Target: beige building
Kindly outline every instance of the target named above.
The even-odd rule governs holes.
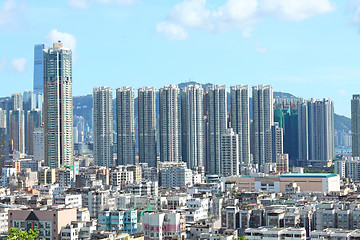
[[[60,232],[62,227],[64,227],[72,221],[77,221],[77,212],[75,208],[71,209],[37,210],[22,210],[24,209],[10,210],[8,212],[8,224],[9,228],[15,228],[24,230],[35,229],[39,229],[38,237],[47,240],[61,240]]]
[[[225,182],[233,183],[235,187],[238,191],[253,191],[255,190],[273,192],[279,192],[286,193],[286,186],[292,183],[296,183],[296,186],[300,188],[300,192],[322,192],[326,193],[340,191],[340,179],[339,175],[331,173],[289,173],[281,175],[270,175],[261,177],[243,176],[233,176],[225,178]]]

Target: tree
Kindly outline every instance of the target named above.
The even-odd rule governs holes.
[[[242,237],[234,238],[232,239],[235,240],[250,240],[248,239],[243,236]]]
[[[30,229],[29,231],[25,231],[20,229],[10,228],[10,233],[7,237],[7,239],[12,240],[36,240],[38,236],[38,229],[33,229],[35,230]]]

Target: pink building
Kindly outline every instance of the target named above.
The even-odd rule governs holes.
[[[169,212],[156,213],[150,212],[146,212],[143,217],[143,222],[144,240],[161,240],[165,238],[165,236],[177,236],[182,239],[186,239],[185,226],[185,221],[184,217],[181,213]]]
[[[13,228],[25,230],[34,229],[39,229],[38,237],[47,240],[60,240],[61,238],[60,234],[61,228],[72,222],[77,220],[77,211],[74,207],[73,209],[59,209],[37,210],[22,210],[24,209],[10,210],[8,212],[8,223],[9,229]]]

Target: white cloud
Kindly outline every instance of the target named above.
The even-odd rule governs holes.
[[[159,22],[156,27],[156,31],[163,34],[168,38],[172,40],[184,40],[188,38],[188,33],[179,25],[167,22]]]
[[[225,4],[213,10],[207,6],[207,0],[184,0],[180,3],[175,5],[173,9],[169,13],[166,19],[157,25],[157,29],[160,24],[170,26],[176,26],[185,32],[190,28],[198,28],[206,30],[217,31],[227,29],[236,28],[243,31],[243,37],[251,37],[251,27],[256,21],[264,17],[274,17],[285,20],[298,21],[306,19],[316,15],[330,12],[335,9],[334,4],[327,0],[227,0]],[[164,31],[157,31],[164,34]]]
[[[352,0],[348,2],[348,9],[347,9],[350,14],[350,22],[354,25],[360,29],[360,0]]]
[[[176,22],[182,25],[190,27],[201,28],[212,28],[211,23],[212,14],[205,6],[207,0],[186,0],[178,4],[174,8],[170,13],[168,17],[171,21]]]
[[[26,58],[16,58],[18,59],[13,59],[12,62],[12,66],[15,71],[21,73],[25,71],[25,69],[27,62]]]
[[[268,15],[277,17],[281,19],[294,21],[298,21],[306,19],[316,15],[327,13],[331,12],[331,11],[335,10],[335,5],[328,0],[262,0],[260,8],[261,8],[261,11]]]
[[[74,8],[85,9],[89,7],[89,3],[88,0],[68,0],[68,4],[72,7]]]
[[[255,44],[256,50],[257,52],[263,54],[267,53],[268,49],[267,51],[267,48],[262,47],[260,44],[260,42],[256,42]]]
[[[52,46],[53,43],[58,41],[60,40],[63,44],[64,47],[69,48],[74,52],[76,51],[76,39],[74,35],[68,33],[62,32],[60,32],[56,29],[52,29],[46,37],[45,41],[47,45]]]
[[[22,11],[26,9],[26,5],[24,4],[18,4],[16,0],[8,0],[4,2],[2,8],[0,5],[0,25],[5,25],[16,24],[17,22],[17,18],[21,13]]]

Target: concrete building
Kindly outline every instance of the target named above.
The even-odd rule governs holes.
[[[360,94],[355,94],[357,95],[353,95],[353,97],[351,101],[351,121],[352,139],[352,156],[355,157],[360,157]]]
[[[160,111],[159,120],[160,148],[160,161],[165,162],[169,161],[172,162],[178,162],[182,160],[181,151],[181,117],[180,94],[180,90],[177,85],[167,85],[159,90],[159,105]]]
[[[25,153],[25,127],[24,123],[25,119],[24,118],[24,114],[23,110],[17,109],[15,110],[11,110],[9,113],[9,141],[12,148],[11,150],[19,151],[21,153]]]
[[[26,146],[27,154],[30,155],[34,155],[34,132],[36,129],[41,127],[42,119],[41,115],[41,111],[38,109],[34,109],[32,110],[27,112],[27,120],[26,139]]]
[[[70,195],[66,194],[62,194],[53,197],[53,204],[56,205],[61,205],[65,207],[66,208],[74,208],[79,209],[77,208],[82,208],[82,195],[80,194],[72,194]]]
[[[189,185],[193,184],[192,183],[192,171],[186,167],[186,163],[182,162],[180,163],[170,164],[173,162],[169,162],[165,165],[159,166],[159,182],[161,186],[166,186],[181,187]]]
[[[53,240],[60,240],[61,238],[60,231],[61,233],[61,228],[65,226],[73,221],[76,221],[76,208],[70,209],[46,210],[26,210],[22,209],[16,210],[8,210],[8,222],[9,228],[15,228],[27,231],[30,229],[39,229],[38,237],[46,239],[47,238]]]
[[[185,239],[186,235],[185,230],[185,222],[182,215],[179,213],[173,213],[167,212],[161,213],[145,212],[143,218],[143,222],[144,240],[162,240],[166,237],[177,237],[181,239]]]
[[[272,86],[268,85],[266,86],[262,85],[252,86],[253,112],[253,141],[254,145],[253,150],[253,155],[254,163],[258,165],[258,169],[263,172],[264,164],[272,161],[272,153],[271,128],[274,122],[273,111],[273,91]]]
[[[93,124],[94,132],[93,136],[94,142],[94,161],[95,165],[101,166],[105,166],[109,168],[114,165],[113,156],[113,121],[112,98],[112,87],[100,87],[93,89]]]
[[[150,196],[158,196],[158,182],[135,182],[137,183],[129,184],[125,185],[125,191],[131,194],[131,195]]]
[[[251,240],[260,240],[264,239],[279,240],[283,239],[292,240],[307,240],[306,231],[304,228],[249,228],[245,230],[245,238]]]
[[[334,142],[334,108],[333,103],[330,99],[326,99],[321,100],[311,99],[308,103],[309,132],[308,136],[309,138],[309,160],[308,164],[315,166],[329,166],[332,162],[335,157]]]
[[[221,176],[225,177],[235,175],[239,175],[239,168],[240,164],[239,157],[240,150],[239,143],[238,134],[235,133],[232,128],[227,128],[226,133],[221,136]]]
[[[116,110],[117,132],[117,165],[122,165],[135,164],[135,126],[134,103],[134,89],[131,87],[121,87],[116,90]]]
[[[148,163],[149,167],[157,167],[157,156],[156,121],[156,89],[153,87],[144,87],[138,89],[138,115],[139,153],[139,163]]]
[[[62,166],[73,166],[73,138],[72,134],[73,122],[73,107],[72,84],[72,53],[70,49],[64,48],[61,42],[53,43],[53,48],[51,48],[44,50],[44,99],[43,110],[45,153],[45,164],[51,168],[56,168]]]
[[[33,148],[34,160],[44,160],[44,129],[42,128],[35,128],[33,134]]]
[[[283,154],[283,127],[282,129],[279,125],[279,123],[275,122],[273,126],[271,127],[272,135],[272,162],[276,162],[277,156],[279,154]]]
[[[136,234],[137,232],[137,211],[133,210],[104,210],[99,213],[98,220],[98,230],[113,231],[122,232],[130,234]]]
[[[134,183],[134,172],[126,168],[126,166],[118,166],[116,167],[111,169],[110,174],[110,184],[114,186],[125,186],[125,185]]]
[[[56,173],[55,169],[51,169],[47,167],[45,167],[41,169],[40,170],[38,173],[38,180],[39,184],[43,185],[48,184],[52,184],[56,182]]]
[[[205,166],[205,152],[204,119],[204,112],[203,108],[204,104],[204,93],[203,89],[201,85],[190,85],[181,90],[181,111],[182,143],[182,160],[187,163],[188,169],[193,169],[200,166]]]
[[[249,106],[249,93],[248,86],[242,85],[237,85],[235,86],[231,86],[230,91],[231,104],[230,113],[231,126],[234,130],[234,132],[238,134],[239,142],[239,160],[242,165],[246,167],[250,165],[250,129]]]
[[[0,169],[4,167],[5,165],[5,160],[6,162],[9,158],[9,144],[7,130],[6,128],[1,127],[0,130]]]
[[[57,171],[58,177],[59,187],[72,187],[70,186],[74,185],[74,172],[70,169],[66,168],[64,169],[60,169]]]
[[[226,132],[227,124],[227,97],[226,86],[222,85],[214,85],[207,88],[206,93],[205,104],[207,124],[206,129],[207,134],[206,137],[206,160],[207,162],[206,167],[206,171],[211,174],[221,174],[221,136]]]
[[[304,100],[300,100],[298,103],[297,107],[298,111],[298,148],[299,158],[298,165],[303,166],[307,166],[307,163],[309,159],[309,145],[308,136],[309,132],[308,131],[309,127],[308,120],[308,109],[307,102]]]
[[[284,193],[287,185],[294,182],[300,187],[301,192],[319,192],[328,193],[333,192],[340,191],[340,179],[339,175],[335,174],[330,174],[332,173],[326,174],[307,173],[301,174],[292,173],[288,173],[280,176],[280,190]]]

